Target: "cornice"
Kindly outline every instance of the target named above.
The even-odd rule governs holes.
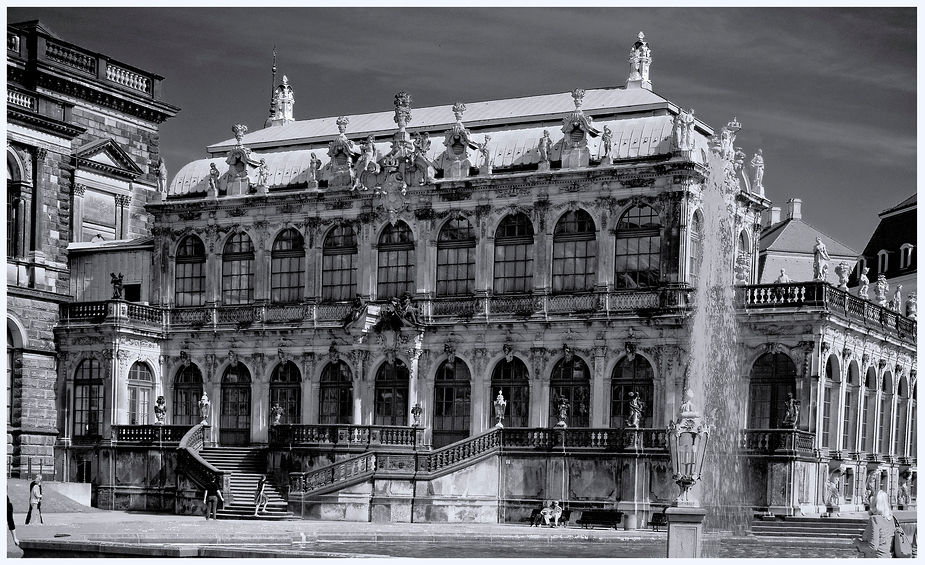
[[[85,127],[70,124],[49,118],[7,105],[8,121],[13,122],[19,122],[25,126],[36,129],[43,132],[55,135],[71,140],[77,137],[87,131]]]

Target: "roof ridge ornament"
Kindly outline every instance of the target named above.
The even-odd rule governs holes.
[[[394,120],[399,127],[402,132],[411,120],[411,113],[410,108],[412,100],[409,93],[403,91],[396,94],[395,99],[395,115]]]
[[[640,31],[635,42],[631,48],[629,57],[630,73],[626,83],[626,88],[641,88],[652,91],[652,86],[649,76],[649,68],[652,61],[651,51],[645,39],[644,33]]]
[[[457,179],[469,177],[470,169],[474,164],[470,159],[469,150],[474,150],[480,148],[471,138],[471,134],[462,122],[463,115],[467,108],[463,102],[457,102],[451,107],[457,122],[445,133],[443,145],[447,148],[436,160],[436,166],[444,170],[444,178],[451,179]]]

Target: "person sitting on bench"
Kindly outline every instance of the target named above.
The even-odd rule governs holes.
[[[550,525],[550,519],[551,517],[554,523],[550,526],[554,528],[558,526],[558,520],[562,513],[562,509],[557,500],[548,501],[541,511],[542,516],[546,525]]]

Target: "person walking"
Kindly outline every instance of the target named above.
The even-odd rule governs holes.
[[[15,526],[13,514],[14,512],[13,506],[10,499],[8,494],[8,528],[12,536],[14,544],[18,547],[20,544],[15,531]]]
[[[254,516],[258,516],[262,504],[265,513],[269,500],[266,490],[266,476],[262,475],[258,482],[255,494],[255,512]]]
[[[30,524],[34,513],[36,515],[40,524],[43,524],[43,520],[41,512],[41,503],[43,496],[41,483],[42,479],[42,475],[35,475],[33,482],[30,485],[30,497],[29,495],[30,507],[26,519],[25,524]]]
[[[206,520],[212,519],[216,519],[217,512],[218,500],[224,500],[221,492],[216,481],[212,479],[206,488],[204,496],[204,503],[206,506],[206,511],[205,516]]]
[[[889,495],[881,489],[876,496],[872,498],[870,508],[870,516],[861,537],[854,540],[854,545],[864,558],[890,558],[895,526],[893,520],[893,516],[889,501]]]

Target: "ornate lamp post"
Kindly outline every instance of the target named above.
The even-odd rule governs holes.
[[[680,494],[674,506],[665,511],[669,523],[668,532],[668,557],[700,558],[702,543],[702,524],[706,513],[693,493],[692,488],[700,479],[709,433],[709,429],[693,406],[693,392],[686,388],[679,421],[668,422],[668,445],[673,476],[680,488]]]
[[[497,421],[495,428],[503,428],[502,420],[504,416],[507,403],[503,396],[502,392],[503,391],[499,390],[498,394],[493,404],[494,408],[494,414]]]

